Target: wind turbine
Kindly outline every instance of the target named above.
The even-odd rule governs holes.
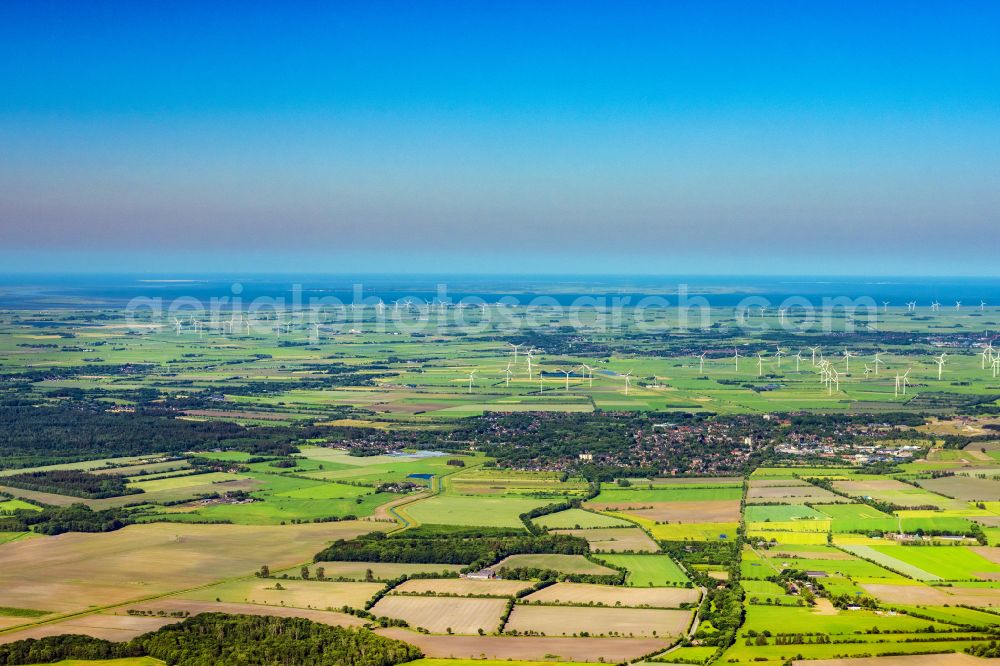
[[[529,349],[526,353],[527,368],[529,377],[529,382],[532,378],[532,360],[534,352],[534,349]]]
[[[988,356],[992,362],[993,354],[994,350],[992,345],[992,341],[989,341],[986,346],[985,345],[981,354],[982,360],[982,369],[985,369],[986,362]]]
[[[882,302],[883,306],[883,313],[887,313],[887,309],[890,302],[888,301],[884,301]]]
[[[735,367],[737,373],[739,369],[738,361],[741,356],[737,347],[734,347],[734,355]]]
[[[505,343],[512,348],[513,350],[513,364],[516,365],[517,361],[518,351],[526,343],[515,344],[509,342]]]
[[[903,374],[901,378],[900,378],[902,390],[902,393],[905,397],[906,393],[906,388],[908,385],[908,375],[911,369],[907,369]]]
[[[931,307],[932,311],[939,311],[941,303],[935,300],[931,303]]]
[[[625,395],[627,396],[629,392],[631,377],[633,370],[629,370],[628,372],[623,374],[625,381]]]
[[[845,373],[849,373],[850,367],[849,369],[849,364],[850,358],[858,355],[848,349],[842,352],[845,359]]]
[[[871,367],[867,364],[864,365],[864,370],[863,375],[866,377],[872,373],[873,371]]]
[[[758,377],[762,377],[762,369],[763,357],[762,352],[758,351],[756,354],[758,363]]]
[[[880,358],[882,352],[876,352],[874,355],[874,374],[877,376],[879,372],[879,365],[883,363]]]
[[[811,352],[811,361],[813,366],[816,367],[816,354],[819,349],[819,346],[813,346],[811,347],[807,347]]]
[[[705,357],[707,352],[703,351],[699,356],[698,354],[699,362],[699,373],[703,375]]]
[[[986,302],[981,300],[980,305],[980,310],[983,311],[984,311],[986,303]]]
[[[510,380],[512,375],[511,367],[511,363],[509,362],[505,370],[506,379],[505,382],[505,387],[509,387]]]
[[[958,300],[956,300],[955,303],[955,307],[956,311],[960,311],[961,309],[962,302]]]
[[[471,394],[472,392],[474,377],[476,370],[472,370],[469,374],[469,378],[468,393]]]
[[[764,319],[766,310],[768,309],[767,306],[759,306],[760,314],[761,319]]]
[[[779,347],[776,351],[777,367],[780,371],[781,365],[781,360],[783,355],[785,355],[785,352]]]
[[[802,360],[801,350],[799,350],[794,357],[796,361],[796,371],[798,374],[799,370],[799,367]]]
[[[996,355],[998,356],[993,357],[991,364],[992,372],[992,377],[996,379],[1000,370],[1000,355]]]
[[[182,322],[176,317],[174,317],[175,334],[178,335],[181,333],[182,327]]]
[[[587,377],[589,381],[589,387],[592,388],[593,384],[593,368],[586,364],[581,364],[580,367],[584,369]]]
[[[556,371],[563,373],[565,376],[565,390],[568,391],[569,389],[569,378],[573,371],[572,369],[568,370],[559,369]]]
[[[779,308],[778,312],[780,320],[780,324],[783,325],[785,324],[785,317],[786,309],[784,308]]]
[[[820,367],[820,380],[828,389],[828,394],[832,394],[832,381],[833,369],[832,364],[824,359],[822,359],[817,366]]]
[[[938,365],[938,380],[940,381],[942,378],[943,367],[945,363],[946,354],[942,353],[941,355],[937,357],[935,361]]]
[[[908,311],[912,312],[915,311],[917,305],[916,301],[909,301],[907,304]]]

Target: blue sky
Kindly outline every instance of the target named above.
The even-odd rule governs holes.
[[[248,271],[702,273],[998,274],[995,252],[1000,238],[1000,5],[990,2],[576,2],[111,3],[13,2],[0,4],[0,259],[8,271],[95,270],[207,272]]]

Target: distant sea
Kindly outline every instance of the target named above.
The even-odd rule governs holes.
[[[1000,306],[1000,278],[769,276],[673,276],[653,277],[557,275],[534,276],[458,275],[212,275],[208,276],[134,275],[0,275],[0,308],[17,309],[99,307],[120,309],[136,297],[159,298],[165,302],[180,298],[193,298],[205,303],[214,298],[232,297],[236,291],[244,304],[262,298],[282,299],[290,303],[297,293],[303,303],[313,298],[333,297],[346,304],[374,297],[390,304],[399,299],[417,299],[434,303],[442,293],[452,303],[471,298],[493,303],[504,297],[515,297],[520,304],[544,296],[566,306],[581,297],[616,299],[633,304],[647,297],[663,297],[676,304],[680,287],[689,295],[705,297],[712,306],[733,306],[748,296],[757,296],[777,304],[791,297],[804,298],[818,307],[826,297],[868,298],[900,307],[912,300],[923,306],[937,299],[946,307],[961,299],[964,307],[978,307],[981,300],[992,306]]]

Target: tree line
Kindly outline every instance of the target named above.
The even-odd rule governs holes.
[[[206,613],[143,635],[124,643],[117,643],[85,636],[69,635],[23,640],[0,646],[0,664],[13,665],[48,663],[68,659],[107,659],[137,657],[154,657],[174,666],[269,666],[275,664],[303,666],[392,666],[422,657],[417,648],[402,642],[382,637],[366,629],[351,629],[326,625],[299,618]]]
[[[43,470],[45,471],[24,472],[3,477],[3,483],[8,486],[24,489],[91,499],[100,499],[144,492],[140,489],[128,487],[127,478],[121,475],[109,474],[98,475],[80,470]]]
[[[406,536],[387,536],[379,531],[350,540],[338,540],[314,556],[314,561],[359,561],[376,562],[460,564],[474,568],[487,566],[513,554],[545,553],[568,554],[588,554],[589,546],[585,539],[570,535],[543,535],[469,538],[462,536],[442,536],[438,538],[410,538]]]
[[[269,455],[286,456],[297,451],[295,443],[307,438],[322,436],[322,428],[283,426],[267,426],[247,427],[223,421],[188,421],[175,418],[175,413],[152,409],[129,414],[106,413],[106,405],[76,402],[54,405],[40,405],[18,402],[0,404],[0,468],[28,467],[99,458],[144,455],[154,453],[180,453],[194,450],[229,449]]]
[[[32,530],[40,534],[55,535],[67,532],[107,532],[119,529],[129,524],[128,513],[123,509],[118,508],[95,511],[83,504],[75,504],[61,507],[47,506],[38,511],[27,509],[15,510],[13,514],[0,516],[0,532],[22,532]]]

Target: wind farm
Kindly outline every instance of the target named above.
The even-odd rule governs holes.
[[[677,330],[662,342],[634,342],[627,310],[621,330],[601,334],[600,353],[576,348],[551,335],[573,316],[554,308],[542,330],[511,330],[510,324],[530,317],[529,308],[419,304],[417,299],[395,299],[389,307],[379,298],[371,304],[324,313],[228,313],[144,321],[140,334],[110,323],[86,333],[104,343],[103,364],[114,364],[161,358],[171,364],[144,372],[142,382],[219,391],[232,402],[292,420],[308,416],[323,405],[350,413],[350,419],[378,424],[439,422],[497,411],[671,411],[733,413],[800,410],[846,411],[932,409],[935,403],[950,404],[993,394],[1000,356],[993,343],[1000,326],[1000,312],[991,308],[937,310],[931,302],[915,309],[911,303],[879,305],[877,330],[858,334],[845,333],[857,320],[847,314],[833,315],[833,331],[810,331],[795,309],[761,311],[767,329],[740,328],[741,312],[715,307],[704,327]],[[11,349],[39,336],[33,329],[38,316],[7,313],[1,323]],[[345,368],[354,382],[315,391],[296,386],[298,379],[322,375],[324,366]],[[87,352],[48,351],[43,346],[30,354],[33,365],[84,363]],[[225,388],[265,381],[271,388],[263,396],[226,395]],[[84,388],[102,383],[102,378],[49,379],[52,388]],[[677,326],[677,314],[665,309],[641,316],[666,328]],[[441,316],[429,335],[420,325],[430,315]],[[463,331],[467,324],[477,327],[473,340]],[[4,361],[11,370],[25,354]],[[908,371],[905,387],[895,376]],[[343,321],[344,312],[355,312],[353,320]],[[918,338],[899,343],[902,333]],[[606,314],[594,310],[594,322]],[[457,312],[462,321],[448,321]]]

